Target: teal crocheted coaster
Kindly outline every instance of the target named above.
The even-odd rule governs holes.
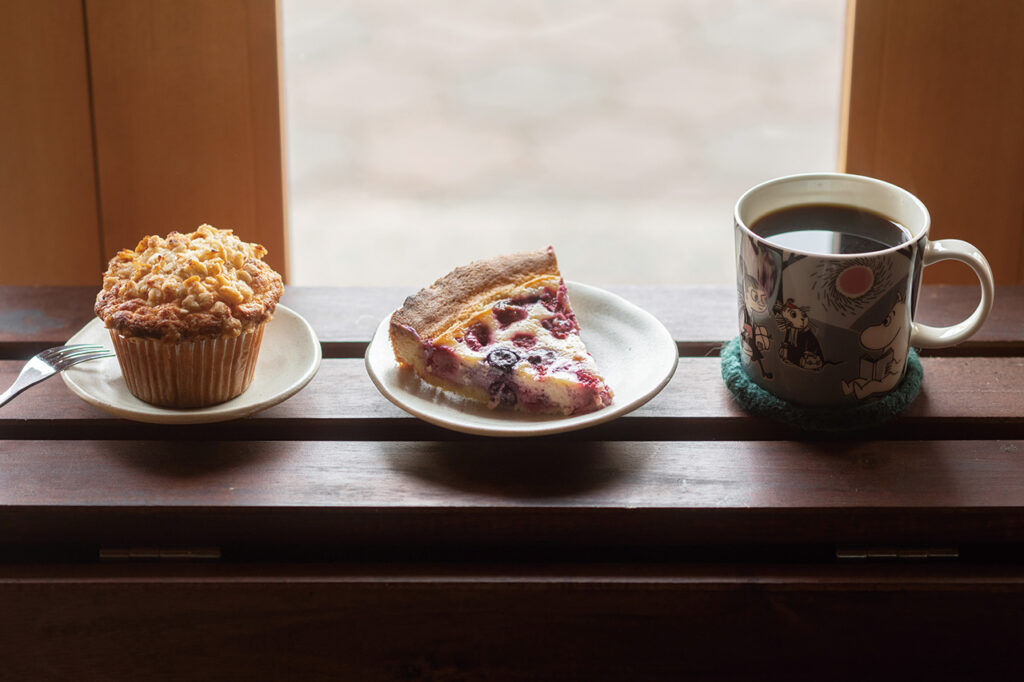
[[[904,379],[895,389],[878,400],[851,407],[827,408],[811,408],[795,405],[773,395],[750,380],[742,368],[739,337],[735,337],[721,349],[721,374],[729,391],[741,406],[752,413],[782,421],[808,431],[854,431],[877,426],[889,420],[907,408],[919,394],[924,370],[915,351],[910,350]]]

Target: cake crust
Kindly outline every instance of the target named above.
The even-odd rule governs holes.
[[[549,278],[561,279],[553,247],[548,247],[537,251],[517,253],[474,262],[457,268],[405,300],[403,306],[392,315],[390,326],[392,343],[399,358],[404,359],[401,350],[403,338],[413,331],[421,339],[431,339],[439,337],[447,330],[465,320],[492,302],[508,297],[515,290]]]

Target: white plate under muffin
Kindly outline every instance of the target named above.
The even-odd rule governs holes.
[[[116,358],[107,358],[76,365],[63,372],[61,376],[70,390],[87,402],[109,413],[136,421],[171,424],[208,423],[244,417],[282,402],[300,390],[315,376],[321,361],[321,346],[313,330],[305,319],[285,306],[278,304],[273,318],[267,325],[253,380],[248,389],[240,395],[224,403],[197,409],[174,409],[158,407],[139,400],[128,391]],[[67,344],[92,343],[112,347],[108,331],[99,319],[93,319],[68,340]]]

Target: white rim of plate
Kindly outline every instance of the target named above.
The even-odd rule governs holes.
[[[128,394],[123,406],[99,399],[76,381],[75,366],[61,373],[65,385],[82,400],[108,413],[131,420],[150,423],[181,424],[211,423],[241,418],[283,402],[305,387],[317,373],[322,360],[322,350],[316,335],[310,324],[299,314],[283,305],[277,304],[274,318],[267,325],[274,325],[282,316],[298,327],[311,355],[309,361],[304,364],[304,371],[280,391],[262,400],[254,402],[247,400],[248,390],[232,400],[205,408],[177,410],[150,405]],[[74,334],[66,343],[79,343],[78,338],[92,333],[99,328],[105,338],[100,342],[109,347],[110,343],[100,319],[93,319]],[[257,363],[257,371],[253,384],[260,378],[260,366],[267,360],[263,352]]]

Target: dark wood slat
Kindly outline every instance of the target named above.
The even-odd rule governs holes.
[[[4,671],[12,679],[80,679],[86,670],[103,679],[164,679],[523,680],[527,679],[594,680],[878,678],[878,671],[919,673],[938,665],[949,679],[999,679],[1014,661],[1024,641],[1019,621],[1024,589],[1016,572],[912,567],[889,568],[883,571],[820,566],[813,575],[801,568],[782,566],[731,567],[727,566],[632,567],[601,575],[582,565],[533,576],[498,571],[480,576],[456,569],[422,565],[403,575],[390,571],[290,568],[287,573],[266,565],[251,568],[133,570],[75,566],[4,569],[0,582],[5,653]]]
[[[243,420],[196,426],[144,424],[120,419],[89,405],[70,392],[58,377],[31,388],[0,410],[0,434],[7,438],[271,439],[375,439],[384,434],[391,440],[433,440],[458,438],[454,433],[415,419],[385,399],[372,384],[361,360],[324,360],[319,373],[306,388],[286,402]],[[921,395],[906,413],[888,425],[865,436],[891,438],[1024,438],[1024,358],[924,358],[925,380]],[[607,424],[572,433],[556,440],[653,440],[719,438],[764,440],[823,436],[819,434],[804,434],[790,426],[747,415],[730,396],[721,379],[718,358],[682,358],[676,374],[664,391],[638,410]],[[11,383],[23,364],[19,361],[0,361],[0,386]]]
[[[96,290],[88,287],[24,287],[0,286],[0,358],[25,358],[43,348],[61,344],[92,318],[92,305]],[[303,315],[313,325],[324,348],[325,357],[360,357],[379,322],[397,306],[409,292],[398,288],[344,288],[290,287],[282,302]],[[613,287],[609,289],[654,314],[664,323],[679,344],[681,355],[698,357],[716,353],[722,342],[737,335],[736,295],[729,287],[633,287]],[[974,338],[955,348],[929,352],[934,355],[1024,355],[1024,286],[1007,286],[998,288],[994,309],[988,321]],[[931,286],[922,290],[919,319],[929,324],[944,325],[964,319],[978,302],[976,286]]]
[[[899,544],[913,547],[938,543],[1024,542],[1024,441],[804,442],[653,442],[524,444],[516,441],[421,442],[320,442],[5,441],[0,448],[0,535],[10,544],[188,545],[290,545],[307,543],[427,551],[447,549],[504,550],[519,547],[580,550],[592,547],[667,549],[680,545],[792,543]]]

